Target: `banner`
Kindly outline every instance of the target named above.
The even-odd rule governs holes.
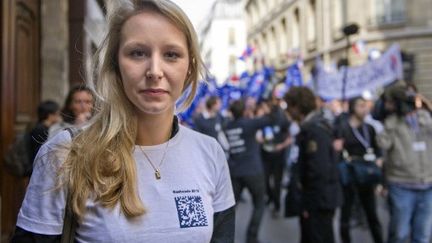
[[[379,87],[383,87],[399,79],[403,79],[403,68],[399,45],[394,44],[379,58],[360,66],[344,68],[343,66],[338,72],[327,72],[322,65],[317,65],[317,72],[315,77],[316,85],[316,93],[321,97],[327,99],[342,99],[343,93],[343,83],[345,72],[347,70],[346,81],[345,98],[349,99],[360,96],[366,90],[374,90]]]

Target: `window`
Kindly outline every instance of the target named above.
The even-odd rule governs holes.
[[[267,1],[268,3],[268,8],[270,12],[276,5],[276,0],[269,0]]]
[[[269,41],[268,45],[270,48],[270,58],[273,59],[276,57],[276,53],[279,49],[278,36],[276,34],[275,28],[273,25],[271,28]]]
[[[267,13],[266,5],[265,1],[266,3],[266,0],[257,0],[258,2],[259,8],[260,18],[261,18],[265,17]]]
[[[253,3],[254,19],[254,24],[256,24],[260,18],[259,7],[256,2]]]
[[[280,50],[280,54],[285,55],[287,52],[288,48],[287,31],[287,27],[286,20],[284,17],[281,22],[281,27],[279,37],[280,35],[279,41],[280,39],[280,44],[279,46]]]
[[[206,54],[205,53],[204,58],[205,64],[207,68],[211,68],[212,66],[212,50],[210,50],[212,49],[208,50]]]
[[[331,18],[332,24],[332,31],[333,39],[336,40],[343,38],[342,28],[346,25],[347,21],[347,5],[346,0],[333,0],[331,1],[332,5],[331,9],[332,11],[332,20]]]
[[[229,58],[229,68],[228,66],[230,76],[234,75],[235,73],[236,75],[236,67],[237,57],[233,55],[232,54]]]
[[[252,9],[251,5],[249,5],[246,10],[247,21],[247,25],[249,29],[250,28],[252,27],[254,23],[253,22]]]
[[[374,2],[375,12],[375,16],[373,16],[372,21],[373,24],[381,25],[384,24],[392,24],[404,22],[405,18],[405,11],[406,7],[405,4],[405,0],[373,0]]]
[[[234,46],[236,43],[236,37],[235,28],[231,27],[229,28],[228,37],[228,42],[230,46]]]
[[[347,5],[346,0],[333,0],[332,3],[332,8],[333,12],[332,17],[333,15],[332,21],[333,29],[337,29],[340,31],[343,25],[344,26],[347,22]],[[379,1],[381,0],[377,0]]]
[[[299,10],[297,7],[294,12],[294,22],[292,26],[292,47],[295,48],[299,48],[300,46],[300,29],[299,31],[300,17]]]
[[[307,27],[308,25],[307,34],[307,39],[309,43],[317,41],[316,40],[316,5],[315,0],[310,0],[308,6],[307,12],[308,16],[308,20]]]
[[[262,34],[262,53],[264,54],[268,54],[268,53],[269,49],[268,51],[267,40],[267,36],[265,32],[263,33]]]

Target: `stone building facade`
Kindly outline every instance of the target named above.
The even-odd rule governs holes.
[[[432,98],[432,1],[428,0],[364,0],[360,1],[354,0],[245,0],[245,6],[248,43],[257,47],[259,54],[263,56],[266,64],[270,64],[282,70],[300,56],[305,62],[304,74],[308,74],[316,57],[321,56],[326,64],[335,63],[346,57],[347,41],[341,29],[351,23],[356,23],[360,28],[358,33],[350,37],[351,44],[363,39],[369,49],[376,49],[383,52],[393,43],[400,44],[403,54],[404,64],[406,68],[405,77],[406,82],[412,82],[418,86],[419,90],[428,96]],[[348,58],[350,64],[355,65],[367,62],[367,54],[359,55],[349,49]]]

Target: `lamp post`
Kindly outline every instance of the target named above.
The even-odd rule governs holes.
[[[346,60],[344,64],[345,65],[345,69],[342,82],[342,100],[345,101],[346,101],[346,94],[347,78],[349,62],[349,50],[351,45],[350,40],[350,36],[355,34],[358,33],[359,27],[357,24],[353,23],[352,24],[346,25],[342,30],[344,34],[346,39],[347,45],[345,49],[345,56]]]

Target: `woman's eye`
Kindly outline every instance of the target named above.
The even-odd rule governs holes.
[[[166,58],[174,60],[180,57],[180,55],[178,53],[174,52],[167,52],[165,55]]]
[[[144,51],[140,50],[133,50],[130,52],[130,56],[134,57],[135,58],[139,58],[145,56],[146,54]]]

